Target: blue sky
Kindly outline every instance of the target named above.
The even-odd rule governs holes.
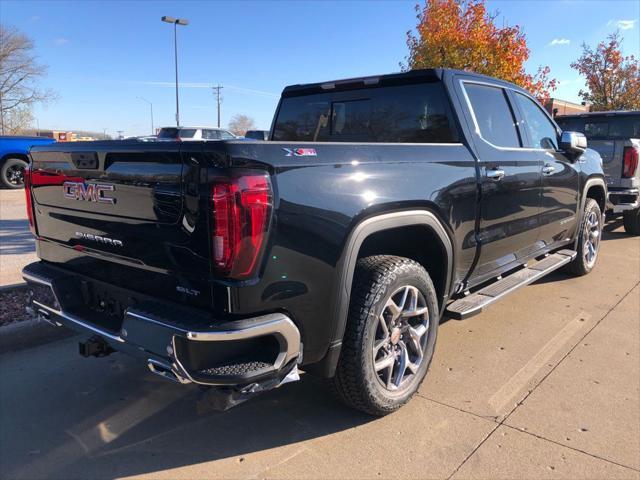
[[[149,105],[137,98],[141,96],[153,102],[156,126],[174,124],[173,27],[160,21],[162,14],[189,19],[190,25],[179,28],[181,124],[215,125],[215,98],[207,85],[223,84],[222,125],[226,125],[232,114],[243,113],[255,118],[258,128],[268,128],[281,90],[285,85],[397,71],[406,54],[406,32],[415,26],[415,0],[367,1],[123,1],[32,1],[0,0],[0,22],[17,27],[33,38],[40,61],[49,65],[49,73],[42,85],[57,90],[60,98],[50,106],[35,109],[40,128],[105,131],[113,135],[120,129],[127,135],[148,134],[150,129]],[[500,13],[499,23],[519,24],[526,34],[531,51],[530,70],[535,71],[538,65],[548,65],[561,84],[554,96],[575,101],[583,81],[568,65],[579,56],[581,42],[594,44],[618,28],[624,35],[624,53],[640,56],[640,1],[550,1],[488,1],[489,8]]]

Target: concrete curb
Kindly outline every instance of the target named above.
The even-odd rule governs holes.
[[[14,323],[0,327],[0,354],[31,348],[72,336],[76,333],[64,327],[56,327],[44,321],[37,319],[32,319]]]

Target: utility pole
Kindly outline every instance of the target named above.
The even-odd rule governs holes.
[[[221,102],[221,97],[220,90],[224,87],[219,84],[217,86],[213,87],[212,88],[216,97],[217,109],[217,127],[220,128],[220,116],[221,112],[220,108]]]

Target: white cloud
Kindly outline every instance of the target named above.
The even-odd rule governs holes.
[[[607,22],[607,26],[614,26],[622,30],[628,30],[634,28],[635,24],[636,24],[636,20],[611,20]]]
[[[69,39],[67,38],[61,37],[54,39],[54,44],[57,46],[61,46],[66,44],[69,43]]]
[[[555,38],[548,44],[551,46],[562,45],[566,45],[570,44],[570,40],[565,38]]]

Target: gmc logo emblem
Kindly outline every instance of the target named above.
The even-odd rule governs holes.
[[[68,181],[63,183],[63,193],[65,198],[73,200],[80,200],[98,203],[113,204],[115,203],[115,199],[107,196],[105,192],[111,192],[115,191],[114,185],[92,183],[74,182]]]

